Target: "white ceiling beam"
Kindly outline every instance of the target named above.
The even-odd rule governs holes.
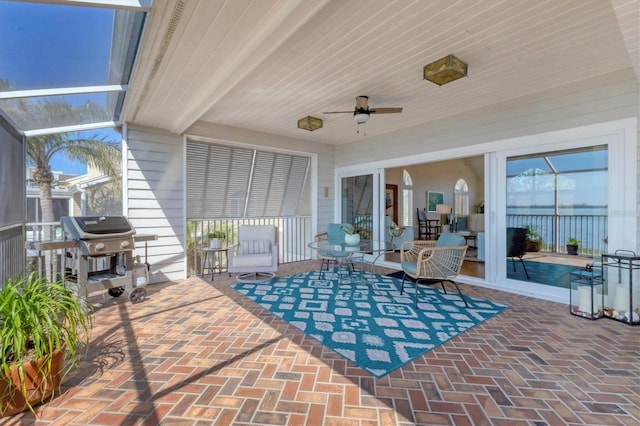
[[[321,10],[330,1],[328,0],[309,2],[279,2],[265,18],[259,27],[250,29],[250,36],[245,44],[241,46],[224,62],[223,66],[216,70],[208,81],[202,83],[198,91],[198,95],[192,99],[188,108],[184,109],[177,118],[171,130],[175,133],[181,134],[194,123],[226,94],[240,83],[251,72],[257,67],[286,40]],[[284,21],[294,20],[294,24],[283,25]]]
[[[620,30],[624,42],[637,78],[640,80],[640,2],[637,0],[610,0],[613,7]]]
[[[107,122],[94,123],[79,125],[75,125],[50,128],[37,129],[24,131],[23,134],[27,137],[43,136],[43,135],[72,132],[93,130],[97,129],[117,127],[119,125],[114,121],[109,121]]]
[[[0,92],[0,100],[26,98],[33,97],[56,96],[71,95],[96,93],[126,91],[129,87],[126,85],[104,85],[102,86],[70,87],[66,88],[49,88],[45,89],[23,90],[10,91]]]

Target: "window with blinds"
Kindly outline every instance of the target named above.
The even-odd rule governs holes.
[[[413,197],[413,187],[412,178],[409,172],[405,169],[403,172],[403,178],[402,201],[403,210],[402,217],[402,226],[409,227],[413,227],[413,212],[414,208]]]
[[[454,190],[454,213],[457,215],[469,215],[469,190],[468,185],[464,179],[458,179],[455,185]]]
[[[301,209],[301,203],[306,189],[310,165],[310,157],[193,141],[187,141],[187,219],[242,218],[251,217],[284,217],[297,215]]]

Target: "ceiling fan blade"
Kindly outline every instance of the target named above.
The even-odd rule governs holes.
[[[404,108],[398,107],[387,107],[385,108],[380,108],[370,109],[369,112],[371,113],[384,114],[397,113],[401,113],[403,109]]]
[[[350,111],[337,111],[323,112],[323,114],[330,114],[347,113],[352,114],[355,112],[352,110]]]

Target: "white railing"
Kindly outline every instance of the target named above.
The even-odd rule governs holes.
[[[202,249],[208,245],[208,233],[214,230],[220,230],[226,237],[226,244],[231,245],[237,241],[237,234],[239,225],[274,225],[278,227],[279,255],[279,263],[287,263],[311,259],[312,252],[306,245],[314,239],[311,233],[311,216],[296,216],[291,217],[245,218],[235,218],[208,220],[187,220],[187,255],[189,275],[196,275],[201,273]]]
[[[582,255],[599,255],[607,252],[607,248],[605,240],[608,234],[608,217],[604,215],[556,215],[550,214],[524,215],[508,214],[507,219],[507,227],[525,227],[529,225],[533,226],[542,237],[542,251],[566,254],[566,242],[571,237],[580,241],[578,253]]]

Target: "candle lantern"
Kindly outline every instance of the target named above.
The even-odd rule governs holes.
[[[640,325],[640,286],[638,282],[640,278],[640,257],[634,251],[618,250],[613,254],[602,254],[604,294],[604,316],[632,325]]]
[[[593,320],[603,317],[604,298],[602,272],[602,267],[598,264],[590,264],[586,268],[576,271],[570,272],[570,283],[571,287],[570,296],[570,313],[575,315]]]

